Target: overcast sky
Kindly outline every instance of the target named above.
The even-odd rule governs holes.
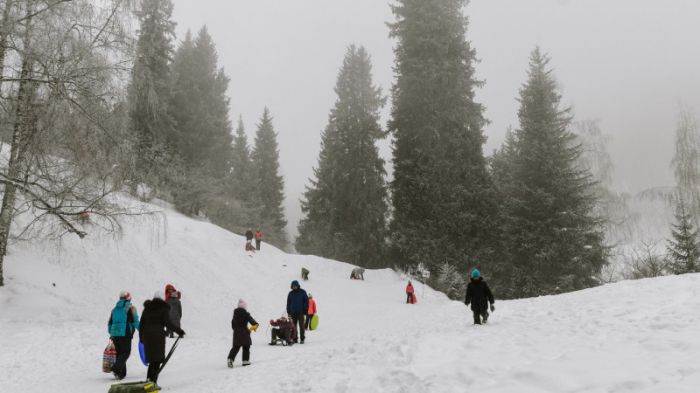
[[[683,102],[700,112],[700,0],[472,0],[465,10],[469,18],[468,37],[482,62],[476,66],[478,77],[487,83],[476,96],[487,108],[486,115],[491,122],[485,130],[488,140],[485,150],[488,155],[499,146],[508,126],[517,127],[518,90],[525,78],[529,52],[537,45],[550,54],[565,103],[572,106],[577,120],[598,120],[605,133],[612,136],[610,151],[616,166],[617,188],[634,193],[649,187],[673,184],[669,163],[673,153],[673,137],[679,103]],[[388,94],[393,78],[393,42],[388,37],[386,22],[393,20],[388,0],[174,0],[178,38],[182,38],[187,28],[195,31],[206,24],[216,44],[220,63],[230,77],[231,116],[234,121],[242,115],[252,142],[256,123],[266,105],[272,112],[280,146],[281,170],[285,178],[286,208],[290,232],[294,236],[300,215],[299,200],[317,159],[321,133],[335,99],[333,86],[347,46],[352,43],[365,46],[373,58],[375,82]],[[390,148],[385,144],[383,150],[390,161]]]

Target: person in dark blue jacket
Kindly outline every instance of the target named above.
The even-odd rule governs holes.
[[[290,316],[294,324],[297,328],[299,333],[300,343],[304,345],[305,337],[305,319],[308,309],[309,302],[307,293],[300,286],[298,281],[294,280],[291,284],[291,290],[288,295],[287,304],[287,312]],[[293,340],[296,344],[297,339]]]
[[[108,324],[108,331],[117,353],[115,362],[112,368],[112,371],[115,377],[120,380],[126,376],[127,372],[126,364],[131,352],[132,340],[134,332],[139,329],[139,321],[138,312],[131,302],[132,298],[129,292],[124,291],[120,293],[120,298],[111,312]]]

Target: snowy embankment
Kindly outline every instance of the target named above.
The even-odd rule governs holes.
[[[183,328],[188,333],[159,380],[166,392],[461,392],[696,392],[700,383],[700,275],[625,282],[566,295],[496,303],[497,309],[488,326],[471,327],[471,315],[461,303],[448,301],[443,295],[418,285],[419,304],[403,305],[405,280],[389,270],[366,272],[366,282],[349,280],[351,265],[312,257],[289,255],[263,244],[263,251],[251,258],[243,250],[244,239],[207,223],[196,221],[167,210],[162,221],[138,220],[125,224],[125,235],[118,240],[94,235],[81,241],[67,236],[59,249],[56,244],[30,243],[15,245],[7,260],[7,287],[0,289],[0,392],[107,392],[112,376],[101,373],[101,353],[107,342],[106,322],[119,290],[130,290],[141,312],[141,302],[170,282],[183,292]],[[267,346],[269,320],[283,314],[290,281],[299,277],[302,265],[311,270],[310,280],[302,285],[316,297],[321,321],[319,330],[307,334],[307,344],[287,348]],[[225,361],[231,341],[230,318],[238,298],[247,299],[252,314],[262,325],[253,335],[252,367],[228,369]],[[144,379],[146,371],[134,352],[128,364],[128,380]]]

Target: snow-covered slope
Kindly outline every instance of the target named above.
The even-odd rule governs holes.
[[[95,236],[81,240],[68,237],[62,245],[30,243],[15,245],[7,261],[7,287],[0,289],[0,392],[107,392],[112,376],[101,373],[101,354],[107,342],[106,322],[119,290],[131,290],[137,305],[170,282],[183,291],[183,327],[188,333],[159,380],[166,392],[469,392],[696,392],[700,383],[700,275],[692,275],[621,283],[566,295],[497,303],[497,309],[488,326],[472,327],[470,312],[460,303],[447,300],[443,295],[418,285],[419,304],[404,305],[405,279],[388,270],[366,272],[366,282],[348,280],[352,266],[315,257],[289,255],[263,244],[263,250],[252,258],[243,251],[244,239],[214,226],[166,210],[163,221],[136,221],[126,224],[124,237],[117,239]],[[321,321],[319,330],[307,334],[307,344],[287,348],[267,346],[269,319],[279,317],[284,311],[290,281],[299,277],[302,265],[311,270],[310,280],[302,285],[316,297]],[[228,369],[225,361],[231,342],[230,319],[237,298],[244,298],[262,328],[253,335],[252,367]],[[143,380],[146,371],[134,352],[128,364],[128,380]]]

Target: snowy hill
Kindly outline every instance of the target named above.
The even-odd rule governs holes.
[[[364,282],[348,280],[352,265],[312,257],[288,255],[263,243],[263,250],[252,258],[243,251],[244,239],[219,228],[166,210],[162,221],[135,221],[125,224],[125,235],[119,239],[95,236],[81,240],[67,237],[62,245],[30,243],[15,245],[7,261],[7,287],[0,289],[0,392],[107,392],[112,376],[101,373],[101,354],[107,342],[106,322],[119,290],[130,290],[140,311],[142,302],[170,282],[183,291],[183,327],[187,334],[159,381],[167,392],[468,392],[696,392],[700,379],[697,355],[700,351],[700,275],[625,282],[565,295],[496,303],[497,309],[488,326],[473,327],[468,309],[429,289],[418,286],[419,304],[403,305],[405,280],[390,270],[368,271]],[[307,335],[307,344],[286,348],[269,346],[268,320],[279,317],[284,311],[290,281],[299,277],[301,266],[311,269],[310,281],[302,284],[317,300],[321,322],[320,329]],[[252,367],[228,369],[225,361],[231,342],[230,318],[237,299],[243,297],[262,328],[253,334]],[[133,352],[126,380],[144,380],[146,370]]]

